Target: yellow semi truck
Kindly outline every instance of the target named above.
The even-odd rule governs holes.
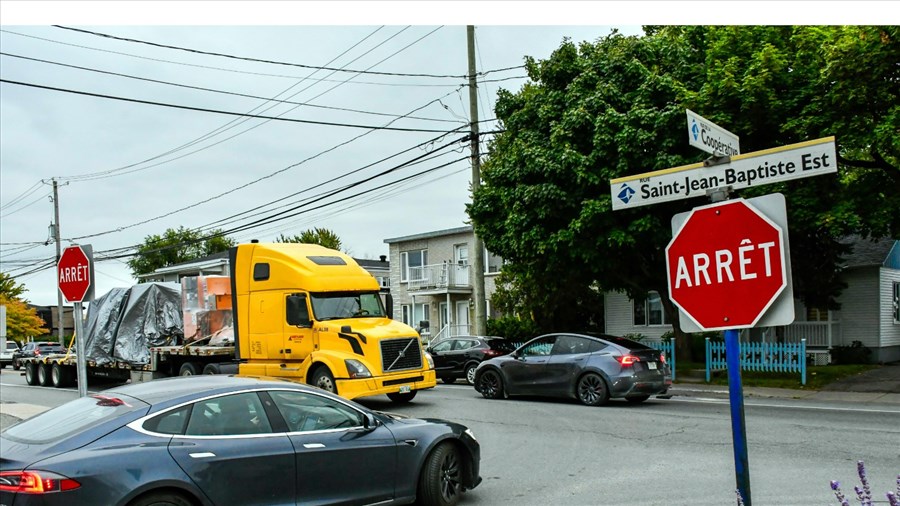
[[[348,398],[386,394],[394,402],[408,402],[420,390],[435,387],[436,381],[434,369],[417,333],[413,328],[392,319],[391,298],[387,298],[387,311],[383,305],[378,282],[349,256],[341,252],[310,244],[267,244],[251,243],[237,246],[230,251],[231,278],[236,351],[240,374],[272,376],[308,383]]]
[[[104,376],[137,382],[175,375],[227,373],[276,377],[311,384],[349,399],[386,394],[393,402],[408,402],[421,390],[436,386],[435,371],[430,357],[424,350],[418,333],[407,325],[392,319],[392,301],[389,294],[383,302],[376,279],[345,253],[310,244],[273,243],[265,244],[254,242],[233,247],[229,252],[232,314],[234,346],[212,346],[195,343],[141,348],[141,361],[112,360],[101,363],[87,357],[88,376]],[[76,355],[72,352],[27,360],[24,364],[28,384],[63,387],[75,382]],[[118,332],[116,340],[128,341],[132,337]],[[119,327],[138,328],[138,324]]]

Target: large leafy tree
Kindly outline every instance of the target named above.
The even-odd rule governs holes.
[[[671,216],[708,202],[699,198],[612,212],[609,179],[697,162],[705,157],[687,144],[684,108],[689,108],[740,135],[742,153],[830,135],[838,137],[839,173],[740,191],[743,198],[780,190],[787,196],[796,294],[812,305],[832,305],[841,288],[835,265],[847,250],[838,240],[850,233],[877,236],[900,233],[900,144],[898,140],[898,29],[894,27],[646,27],[644,37],[628,37],[615,33],[591,43],[564,42],[547,60],[525,59],[530,82],[514,93],[501,90],[495,110],[506,131],[492,139],[482,173],[483,181],[467,211],[487,248],[505,258],[523,292],[544,293],[543,297],[522,298],[521,312],[532,314],[541,328],[581,328],[585,321],[558,313],[544,314],[537,306],[589,287],[624,291],[637,300],[653,289],[663,294],[669,321],[678,321],[667,296],[664,249],[671,237]],[[679,353],[690,353],[681,339]]]
[[[28,305],[23,296],[27,290],[24,284],[17,283],[14,278],[7,273],[0,271],[0,305],[6,306],[7,328],[7,333],[10,338],[21,342],[25,341],[28,337],[39,336],[49,332],[45,327],[45,323],[37,314],[36,310]]]
[[[316,228],[305,230],[300,235],[286,236],[281,233],[275,241],[281,243],[296,243],[317,244],[335,250],[341,250],[342,243],[338,235],[333,230],[322,228]]]
[[[159,268],[200,258],[226,250],[235,245],[235,241],[223,235],[220,230],[203,233],[195,230],[187,229],[182,226],[177,229],[168,228],[163,235],[150,235],[146,237],[144,243],[139,246],[136,255],[127,262],[134,276],[150,273]]]

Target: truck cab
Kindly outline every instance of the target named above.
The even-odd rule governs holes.
[[[434,369],[416,331],[408,326],[391,318],[391,308],[384,308],[376,279],[346,254],[317,245],[277,243],[252,243],[239,245],[230,251],[231,280],[236,352],[240,374],[279,377],[312,384],[350,399],[385,394],[395,402],[408,402],[420,390],[434,387],[436,383]]]

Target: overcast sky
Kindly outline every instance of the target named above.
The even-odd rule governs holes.
[[[142,243],[146,237],[176,227],[235,230],[230,236],[239,242],[268,241],[318,226],[336,231],[347,251],[358,258],[375,258],[388,252],[384,239],[464,225],[471,173],[468,145],[459,143],[469,118],[467,74],[466,23],[476,24],[479,115],[482,120],[494,118],[492,108],[499,88],[516,91],[525,83],[524,56],[545,59],[567,38],[592,41],[609,34],[614,27],[624,34],[641,34],[640,25],[672,22],[769,22],[748,3],[618,2],[257,2],[0,2],[0,79],[0,100],[0,268],[25,284],[32,304],[56,305],[55,248],[47,228],[53,222],[52,179],[58,180],[61,244],[91,244],[95,253],[95,295],[134,283],[124,259],[98,261],[110,252]],[[727,3],[740,6],[727,14],[741,18],[710,17],[709,8]],[[695,21],[682,20],[690,12],[701,14]],[[497,128],[496,122],[486,122],[481,131]],[[807,15],[810,24],[826,20]]]

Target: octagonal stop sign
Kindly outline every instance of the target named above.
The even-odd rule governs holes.
[[[90,246],[73,246],[66,248],[62,253],[58,265],[58,288],[68,302],[82,302],[90,292],[93,274]]]
[[[735,199],[697,208],[691,211],[666,248],[666,256],[669,290],[672,301],[702,330],[718,330],[753,327],[786,287],[788,281],[785,264],[785,231],[744,199]]]

